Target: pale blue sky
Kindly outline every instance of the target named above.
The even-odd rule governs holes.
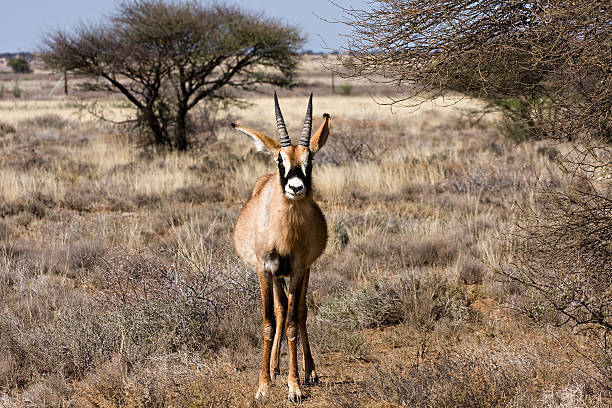
[[[41,39],[44,33],[58,27],[70,27],[79,21],[96,21],[105,14],[110,13],[121,0],[4,0],[0,0],[0,52],[34,51],[41,43]],[[263,11],[267,16],[279,18],[286,22],[299,26],[307,37],[304,49],[319,51],[328,48],[337,49],[346,43],[341,34],[348,32],[344,26],[324,22],[313,14],[332,19],[341,17],[341,11],[327,0],[301,0],[297,1],[261,0],[227,1],[227,3],[236,4],[248,10]],[[336,2],[343,5],[357,5],[363,1],[340,0]],[[204,3],[211,3],[206,0],[200,0]]]

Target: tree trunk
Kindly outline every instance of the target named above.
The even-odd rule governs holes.
[[[187,115],[187,111],[185,107],[180,107],[178,111],[176,120],[175,143],[175,148],[180,151],[186,151],[188,146],[187,138],[186,119]]]
[[[172,147],[167,136],[165,135],[163,130],[158,120],[153,112],[149,110],[145,110],[143,113],[145,120],[153,134],[154,140],[156,145],[161,146],[166,146],[171,148]]]

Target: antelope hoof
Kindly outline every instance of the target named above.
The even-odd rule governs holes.
[[[267,383],[260,383],[260,384],[255,396],[256,401],[261,403],[265,401],[268,395],[269,391],[269,384]]]
[[[302,392],[298,384],[296,383],[289,383],[289,387],[288,398],[289,402],[294,403],[300,403],[302,398]]]
[[[318,384],[319,382],[319,378],[315,370],[313,370],[309,373],[306,373],[305,376],[305,382],[307,385],[311,385]]]

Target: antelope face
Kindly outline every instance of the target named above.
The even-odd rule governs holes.
[[[300,145],[296,147],[291,146],[287,148],[281,148],[276,159],[279,173],[281,186],[285,194],[285,197],[291,200],[300,200],[311,192],[312,156],[309,148]]]
[[[299,200],[309,195],[311,191],[312,160],[317,152],[325,143],[327,139],[331,120],[328,114],[323,114],[324,120],[316,132],[311,138],[312,124],[312,93],[310,96],[301,137],[297,146],[293,146],[289,138],[279,105],[277,96],[275,91],[274,96],[276,120],[279,137],[279,142],[260,132],[232,124],[235,129],[249,136],[258,151],[267,151],[275,158],[278,168],[280,183],[285,198],[289,200]]]

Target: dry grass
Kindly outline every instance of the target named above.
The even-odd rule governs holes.
[[[275,169],[270,157],[254,152],[247,139],[227,128],[219,130],[219,139],[187,154],[142,152],[124,131],[78,115],[77,105],[64,98],[43,99],[49,84],[36,88],[34,79],[22,82],[25,97],[0,101],[3,124],[0,128],[0,284],[0,405],[10,407],[33,406],[251,406],[257,378],[261,347],[259,289],[253,273],[243,266],[231,249],[231,228],[257,177]],[[515,146],[498,134],[494,115],[471,126],[463,111],[479,106],[473,100],[449,98],[416,111],[381,108],[364,93],[368,84],[356,83],[351,96],[331,95],[328,74],[313,60],[303,66],[302,87],[281,93],[280,101],[290,134],[298,136],[309,90],[315,88],[315,117],[329,111],[334,125],[328,144],[316,159],[314,173],[316,193],[329,225],[328,249],[312,270],[309,294],[311,341],[323,384],[309,388],[304,406],[572,406],[605,407],[609,397],[573,351],[559,348],[572,334],[547,331],[505,309],[523,290],[501,278],[493,268],[511,261],[512,251],[502,251],[503,238],[521,203],[532,202],[538,180],[563,190],[570,182],[551,162],[566,147],[532,143]],[[271,98],[255,95],[250,109],[229,113],[243,125],[275,135]],[[131,113],[123,103],[89,95],[120,118]],[[286,406],[286,388],[278,379],[268,406]],[[580,337],[581,352],[588,355],[591,344]]]

